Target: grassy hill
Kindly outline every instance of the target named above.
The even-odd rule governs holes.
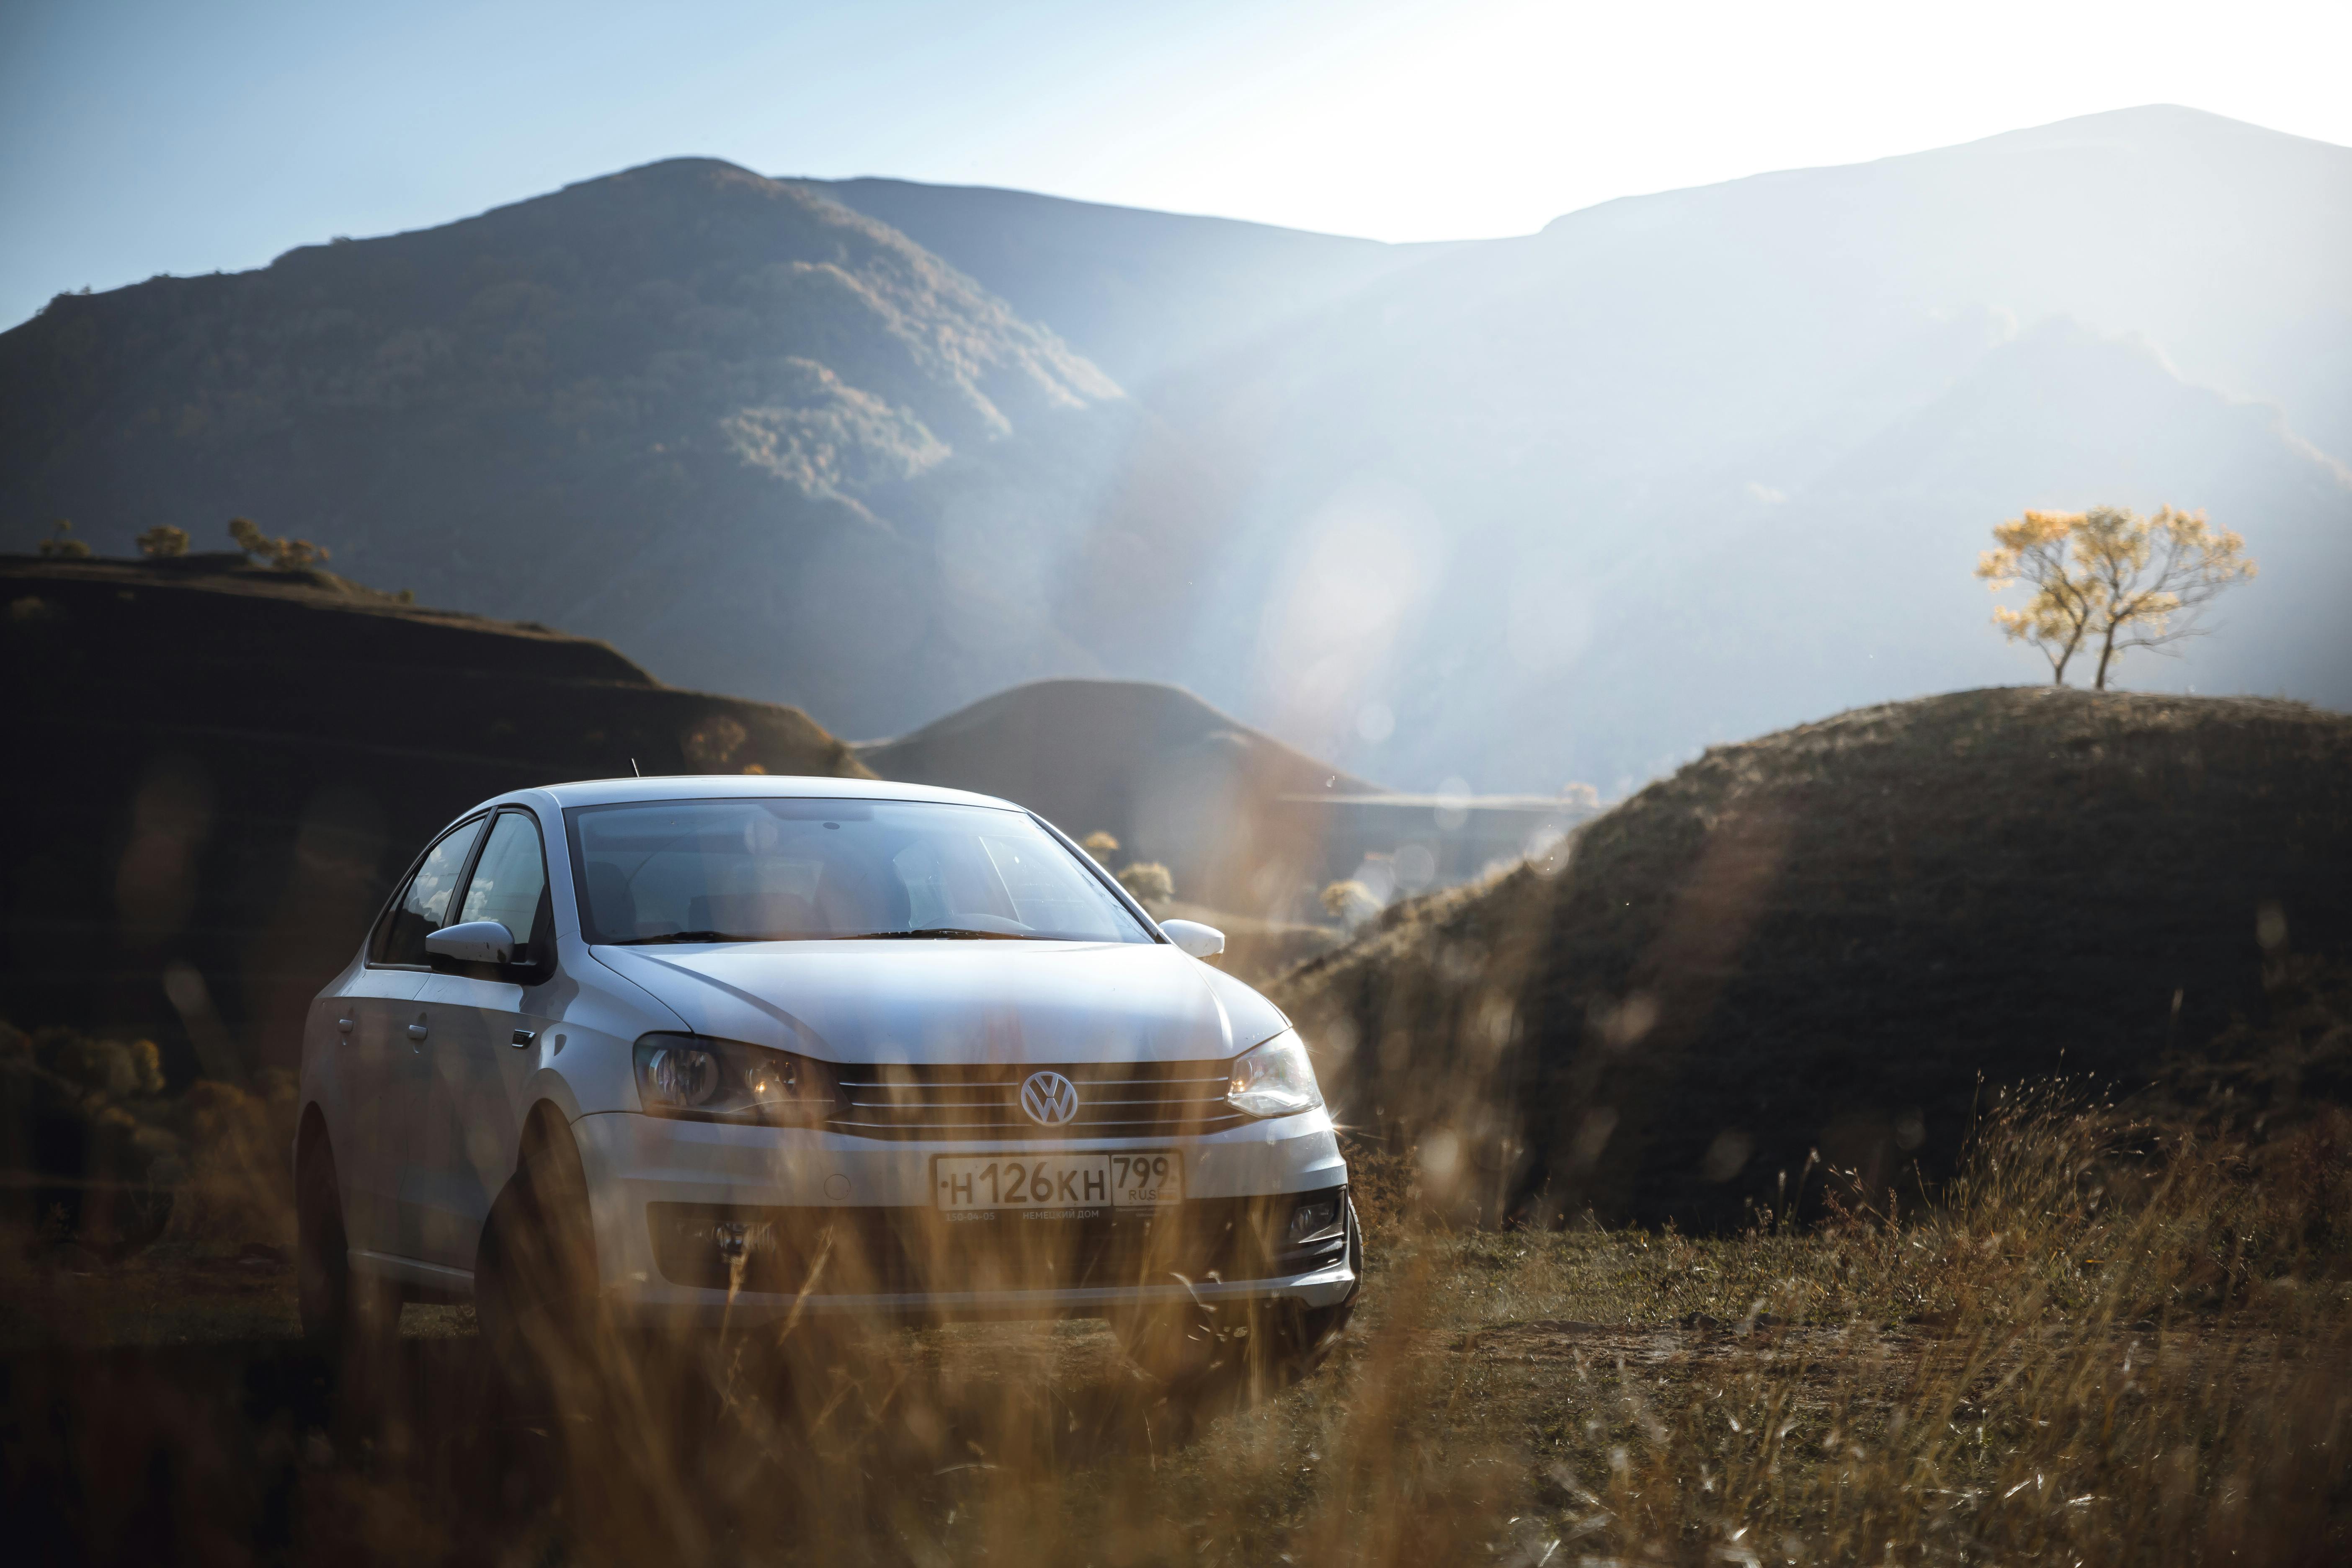
[[[293,1026],[317,987],[349,957],[391,881],[436,829],[474,801],[511,787],[572,778],[749,769],[866,776],[848,748],[795,710],[666,688],[607,645],[548,629],[412,606],[322,573],[266,571],[230,555],[151,562],[0,560],[0,682],[14,760],[0,782],[0,883],[7,889],[0,962],[0,1015],[23,1025],[69,1024],[157,1038],[174,1080],[294,1062]]]
[[[1181,898],[1229,911],[1286,907],[1301,876],[1319,883],[1320,846],[1287,844],[1271,806],[1285,794],[1376,792],[1381,787],[1334,768],[1235,720],[1184,689],[1146,682],[1065,679],[1033,682],[990,697],[896,739],[859,745],[859,760],[883,777],[981,791],[1022,802],[1075,836],[1108,830],[1122,844],[1118,861],[1154,860],[1170,866]]]
[[[1948,1168],[1975,1108],[1996,1088],[2064,1071],[2126,1089],[2147,1084],[2168,1055],[2212,1047],[2246,1058],[2293,1056],[2298,1042],[2346,1053],[2344,964],[2352,944],[2352,718],[2284,701],[2102,694],[2049,688],[1979,690],[1865,709],[1709,752],[1580,830],[1557,861],[1392,910],[1375,932],[1285,977],[1274,993],[1309,1034],[1351,1119],[1421,1150],[1432,1189],[1471,1213],[1737,1223],[1749,1201],[1817,1200],[1826,1188],[1877,1205]],[[2262,1088],[2248,1118],[2296,1092],[2295,1071],[2245,1076]]]

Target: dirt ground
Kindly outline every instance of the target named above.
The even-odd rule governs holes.
[[[833,1342],[817,1399],[751,1401],[704,1363],[637,1396],[625,1421],[516,1397],[486,1373],[470,1308],[409,1305],[388,1386],[362,1397],[299,1341],[289,1262],[271,1247],[160,1249],[118,1263],[68,1252],[16,1267],[0,1300],[0,1444],[11,1521],[53,1561],[535,1561],[975,1562],[1027,1543],[1038,1562],[1405,1561],[1429,1552],[1527,1563],[1576,1561],[1609,1546],[1672,1489],[1643,1449],[1694,1461],[1695,1491],[1736,1485],[1735,1448],[1744,1423],[1773,1423],[1770,1470],[1816,1474],[1928,1413],[1952,1430],[1942,1527],[2045,1544],[2016,1558],[2061,1560],[2103,1495],[2095,1483],[2004,1470],[2003,1441],[2058,1406],[2032,1401],[2055,1378],[2122,1377],[2122,1421],[2132,1420],[2131,1379],[2214,1388],[2352,1387],[2342,1351],[2261,1331],[2057,1322],[1991,1343],[1931,1322],[1788,1321],[1763,1308],[1774,1278],[1791,1284],[1806,1243],[1760,1238],[1705,1244],[1638,1235],[1528,1237],[1483,1233],[1393,1245],[1376,1268],[1355,1331],[1319,1375],[1256,1399],[1226,1385],[1176,1397],[1134,1370],[1101,1323],[982,1324],[867,1333]],[[2040,1503],[2076,1532],[2045,1539],[2000,1511]],[[1409,1510],[1419,1540],[1393,1539],[1382,1509]],[[1786,1561],[1854,1560],[1853,1552],[1806,1549]],[[702,1501],[680,1515],[678,1487]]]

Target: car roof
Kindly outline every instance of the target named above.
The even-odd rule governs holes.
[[[749,774],[697,774],[617,778],[548,784],[535,790],[509,792],[513,796],[533,794],[552,797],[558,807],[689,799],[781,797],[852,799],[955,804],[1017,810],[1026,809],[1001,798],[955,789],[893,781],[822,776]]]

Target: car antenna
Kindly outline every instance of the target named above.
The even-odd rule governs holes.
[[[631,760],[633,775],[641,778],[643,776],[635,759],[632,756]]]

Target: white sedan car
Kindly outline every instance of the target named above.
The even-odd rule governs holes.
[[[486,1333],[595,1303],[618,1321],[693,1330],[814,1313],[929,1321],[968,1317],[1107,1316],[1141,1361],[1171,1373],[1236,1328],[1294,1370],[1317,1359],[1351,1311],[1363,1262],[1345,1167],[1306,1048],[1277,1008],[1204,961],[1223,944],[1211,927],[1154,921],[1063,834],[1013,804],[950,790],[835,778],[717,776],[615,780],[521,790],[479,805],[426,847],[351,963],[311,1005],[304,1037],[296,1167],[305,1330],[346,1346],[387,1331],[403,1300],[478,1300]]]

